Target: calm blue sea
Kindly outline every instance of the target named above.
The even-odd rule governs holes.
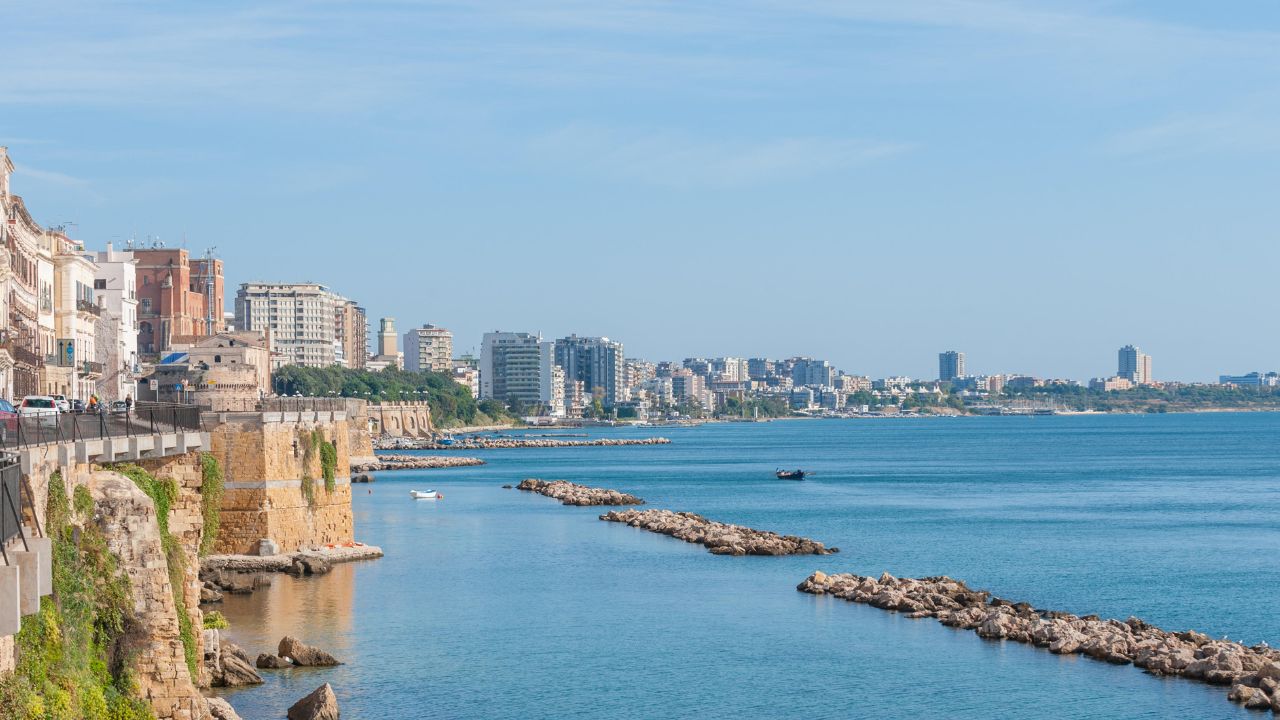
[[[1000,642],[871,608],[795,592],[794,586],[815,569],[912,576],[946,574],[1034,606],[1124,618],[1132,614],[1170,629],[1193,628],[1250,642],[1280,642],[1280,414],[1205,414],[777,422],[661,429],[671,446],[478,451],[490,464],[461,470],[381,473],[373,486],[354,486],[357,537],[386,549],[384,560],[342,566],[326,577],[297,580],[279,575],[271,589],[225,603],[233,638],[252,654],[269,649],[287,632],[330,650],[349,663],[336,669],[267,672],[267,685],[227,695],[246,719],[283,718],[289,704],[327,680],[336,687],[344,718],[1157,718],[1251,717],[1225,700],[1226,689],[1151,677],[1137,670]],[[498,487],[527,477],[560,478],[637,493],[653,507],[695,511],[716,519],[813,537],[843,550],[831,557],[739,558],[712,556],[700,547],[596,519],[600,509],[563,507],[551,499]],[[777,467],[803,467],[814,474],[803,483],[774,480]],[[440,489],[443,502],[411,501],[409,489]],[[614,436],[648,436],[658,430],[632,429],[594,432]]]

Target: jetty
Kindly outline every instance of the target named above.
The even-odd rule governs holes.
[[[351,470],[353,474],[364,474],[381,471],[416,469],[435,469],[485,465],[485,461],[479,458],[465,457],[425,456],[409,455],[378,455],[373,461],[353,464]]]
[[[531,478],[524,480],[515,487],[519,490],[533,492],[559,500],[565,505],[582,506],[633,505],[644,504],[644,499],[611,489],[586,486],[563,480],[549,481]]]
[[[717,522],[693,513],[656,510],[636,510],[611,511],[600,516],[601,520],[620,523],[676,538],[691,543],[704,545],[713,554],[740,556],[751,555],[772,556],[795,555],[827,555],[839,552],[837,547],[828,548],[822,543],[806,538],[753,529],[748,527]]]
[[[944,625],[974,631],[979,637],[1031,644],[1055,654],[1077,654],[1119,665],[1132,664],[1154,675],[1178,677],[1229,687],[1228,699],[1251,709],[1280,711],[1280,651],[1263,644],[1251,646],[1225,639],[1215,640],[1197,631],[1169,632],[1132,617],[1123,621],[1038,609],[1026,603],[1016,603],[993,596],[989,591],[971,589],[962,581],[943,576],[916,579],[897,578],[885,572],[879,578],[815,572],[797,586],[798,591],[829,596],[905,614],[912,618],[933,618]]]

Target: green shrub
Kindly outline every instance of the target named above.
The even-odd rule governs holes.
[[[204,614],[203,622],[203,626],[205,630],[215,629],[219,630],[228,628],[229,624],[224,615],[215,609]]]

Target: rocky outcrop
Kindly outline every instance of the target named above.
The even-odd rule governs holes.
[[[260,653],[255,661],[255,666],[259,669],[283,669],[292,667],[293,665],[288,659],[266,653]]]
[[[987,591],[970,589],[964,582],[943,576],[916,579],[896,578],[886,572],[878,578],[815,572],[796,587],[802,592],[832,596],[920,618],[933,617],[946,626],[972,630],[981,637],[1032,644],[1056,654],[1079,654],[1114,664],[1132,664],[1154,675],[1177,676],[1231,687],[1227,697],[1250,708],[1280,710],[1280,651],[1261,645],[1249,647],[1226,640],[1213,640],[1200,632],[1168,632],[1133,617],[1123,621],[1037,609],[1026,603],[1013,603],[993,596]]]
[[[336,696],[330,684],[326,683],[289,708],[287,715],[288,720],[339,720],[340,715]]]
[[[574,440],[543,438],[491,438],[479,437],[455,441],[449,444],[440,444],[428,439],[394,438],[375,440],[375,448],[383,450],[423,449],[430,450],[465,450],[488,449],[540,448],[638,446],[666,445],[670,443],[669,439],[660,437],[642,438],[605,438]]]
[[[383,557],[381,548],[360,543],[306,550],[290,554],[264,555],[216,555],[203,558],[199,575],[203,583],[202,602],[219,602],[223,593],[244,594],[271,585],[271,573],[286,573],[298,576],[320,575],[329,572],[333,564]]]
[[[334,666],[340,664],[331,654],[308,645],[290,636],[286,636],[279,642],[277,656],[291,660],[293,664],[305,667],[315,667]]]
[[[261,684],[263,680],[256,670],[247,653],[224,637],[218,630],[204,630],[203,634],[204,638],[204,667],[213,687],[237,687]]]
[[[839,552],[838,548],[826,548],[823,543],[806,538],[758,530],[742,526],[716,522],[693,513],[664,510],[625,510],[611,511],[600,516],[601,520],[622,523],[689,542],[704,545],[714,554],[741,556],[748,555],[826,555]]]
[[[97,472],[92,475],[90,487],[95,504],[95,521],[101,529],[109,551],[118,559],[120,567],[128,575],[134,615],[125,622],[133,630],[130,639],[132,672],[140,695],[148,702],[157,718],[164,720],[200,720],[207,717],[207,704],[198,691],[188,670],[173,591],[169,578],[168,566],[153,501],[131,480],[115,472]]]
[[[243,720],[228,702],[222,698],[212,697],[207,699],[207,704],[211,717],[215,720]]]
[[[562,480],[550,481],[529,478],[518,484],[517,489],[536,493],[559,500],[565,505],[586,506],[629,505],[644,504],[644,500],[636,496],[605,488],[598,488],[581,485]]]
[[[417,469],[434,469],[485,465],[485,461],[477,458],[465,457],[422,456],[410,455],[380,455],[373,461],[352,466],[352,473],[363,475],[377,471]],[[362,480],[362,482],[372,482],[372,476],[368,476],[369,480]]]

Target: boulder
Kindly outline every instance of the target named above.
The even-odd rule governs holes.
[[[244,659],[235,654],[223,653],[219,673],[212,678],[214,686],[225,687],[236,687],[250,685],[263,684],[263,679],[251,665]]]
[[[255,661],[255,667],[261,669],[280,669],[292,667],[292,664],[287,659],[266,653],[260,653]]]
[[[322,650],[310,646],[290,636],[285,636],[279,643],[277,655],[282,658],[291,659],[295,665],[307,667],[332,666],[340,664],[333,656]]]
[[[326,683],[289,708],[287,715],[288,720],[339,720],[340,715],[336,697],[330,684]]]
[[[213,720],[243,720],[226,700],[216,697],[211,697],[206,699],[209,712]]]

